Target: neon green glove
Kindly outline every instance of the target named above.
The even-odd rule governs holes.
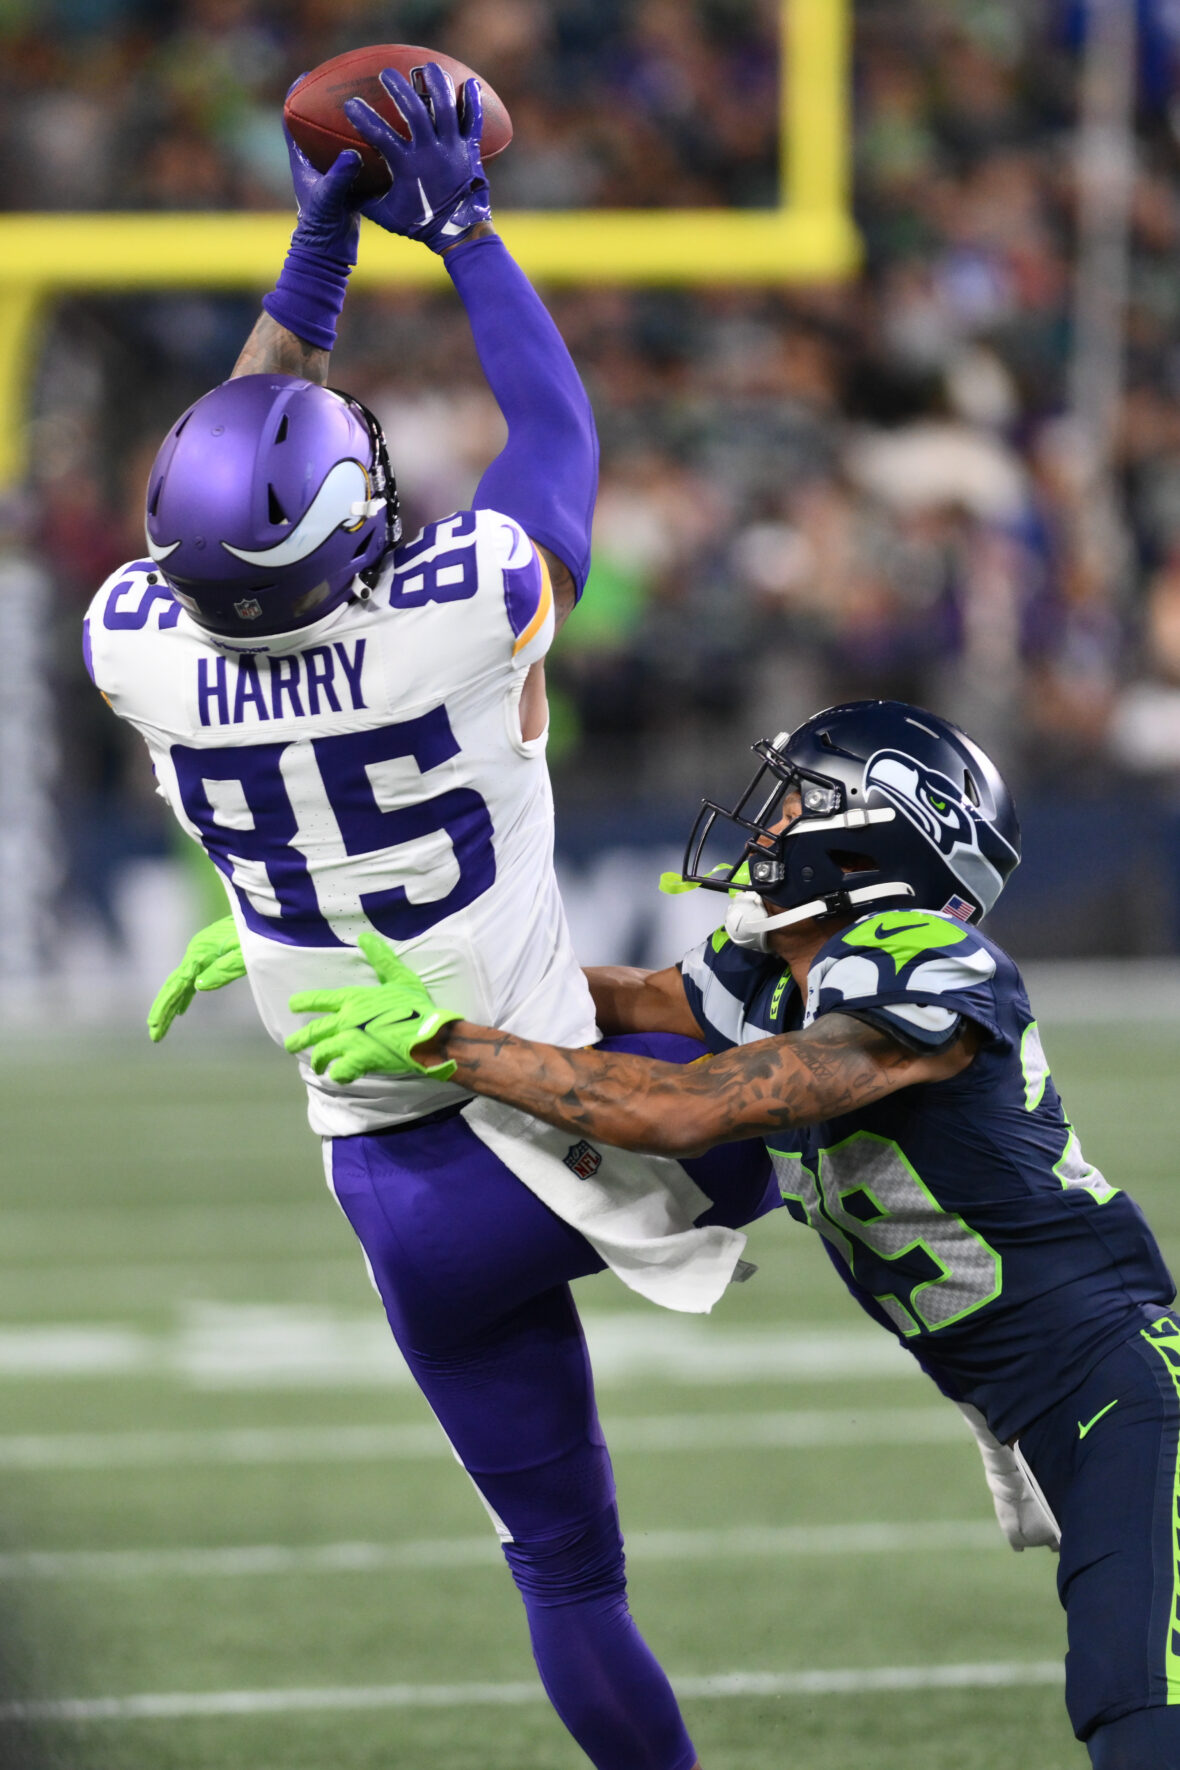
[[[447,1081],[456,1069],[452,1060],[424,1066],[412,1057],[414,1047],[432,1040],[443,1027],[464,1017],[459,1012],[439,1009],[418,977],[379,935],[364,931],[357,943],[378,976],[379,984],[297,993],[288,1002],[293,1013],[317,1012],[326,1016],[297,1030],[286,1039],[286,1049],[293,1054],[311,1048],[311,1062],[316,1075],[328,1070],[332,1080],[346,1085],[369,1073],[411,1074]]]
[[[202,929],[188,942],[182,962],[167,978],[154,999],[146,1019],[151,1042],[158,1042],[164,1038],[175,1018],[187,1011],[197,991],[205,992],[220,988],[247,975],[233,916],[227,916]]]

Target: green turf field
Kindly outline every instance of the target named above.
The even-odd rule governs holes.
[[[84,1705],[33,1742],[43,1762],[79,1770],[573,1770],[584,1761],[539,1696],[519,1605],[479,1503],[400,1368],[346,1225],[326,1193],[293,1071],[278,1054],[250,1042],[211,1046],[186,1025],[160,1050],[115,1044],[6,1056],[0,1078],[4,1131],[0,1327],[0,1644],[12,1696]],[[619,1478],[636,1616],[680,1689],[706,1770],[989,1769],[1004,1761],[1058,1770],[1087,1761],[1067,1730],[1056,1667],[1065,1646],[1048,1553],[1011,1554],[996,1531],[975,1450],[952,1412],[844,1296],[811,1236],[782,1217],[752,1237],[761,1272],[704,1322],[651,1310],[604,1276],[581,1286]],[[1098,1034],[1076,1026],[1047,1032],[1048,1052],[1090,1158],[1143,1201],[1175,1260],[1180,1258],[1180,1200],[1171,1165],[1180,1028]],[[9,1725],[6,1764],[28,1736]]]

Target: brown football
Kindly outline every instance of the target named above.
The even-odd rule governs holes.
[[[404,137],[409,137],[404,121],[379,81],[381,70],[392,66],[411,80],[414,69],[435,61],[448,73],[458,93],[474,71],[450,55],[420,46],[400,44],[376,44],[352,50],[324,62],[307,74],[287,97],[283,116],[294,138],[317,171],[326,171],[342,151],[351,148],[361,153],[363,163],[353,189],[366,200],[379,196],[389,189],[390,177],[385,161],[355,130],[341,107],[351,96],[363,99]],[[493,89],[481,79],[483,110],[482,156],[485,160],[502,151],[512,139],[512,126],[507,110]]]

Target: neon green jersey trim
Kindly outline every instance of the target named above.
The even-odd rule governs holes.
[[[1097,1204],[1104,1204],[1116,1196],[1120,1190],[1108,1181],[1100,1171],[1086,1160],[1082,1153],[1076,1133],[1070,1123],[1066,1121],[1067,1140],[1063,1154],[1052,1170],[1065,1190],[1078,1189],[1088,1191]]]
[[[1175,1462],[1173,1466],[1174,1495],[1172,1503],[1172,1608],[1164,1630],[1164,1655],[1167,1704],[1180,1704],[1180,1656],[1176,1645],[1180,1637],[1180,1540],[1175,1523],[1180,1505],[1180,1438],[1178,1438]],[[1141,1331],[1141,1336],[1159,1355],[1170,1378],[1177,1397],[1180,1402],[1180,1327],[1166,1314]]]
[[[1040,1036],[1038,1024],[1035,1020],[1029,1023],[1022,1036],[1020,1048],[1020,1058],[1025,1087],[1025,1110],[1032,1113],[1042,1100],[1050,1073]]]
[[[967,931],[959,925],[923,912],[897,911],[883,911],[846,931],[843,938],[846,945],[867,948],[877,947],[888,953],[893,960],[897,974],[914,958],[923,952],[937,950],[958,944],[967,938]]]

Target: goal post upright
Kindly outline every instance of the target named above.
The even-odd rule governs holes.
[[[772,286],[842,280],[854,274],[860,262],[859,240],[848,203],[850,0],[780,0],[782,49],[780,68],[780,202],[776,208],[497,212],[497,226],[528,274],[546,285],[606,283],[624,286],[738,284]],[[57,293],[185,289],[263,291],[272,280],[289,240],[291,216],[287,213],[11,213],[0,216],[0,490],[20,479],[26,466],[26,391],[46,305]],[[368,227],[353,282],[358,288],[443,286],[448,279],[439,259],[416,245]]]

